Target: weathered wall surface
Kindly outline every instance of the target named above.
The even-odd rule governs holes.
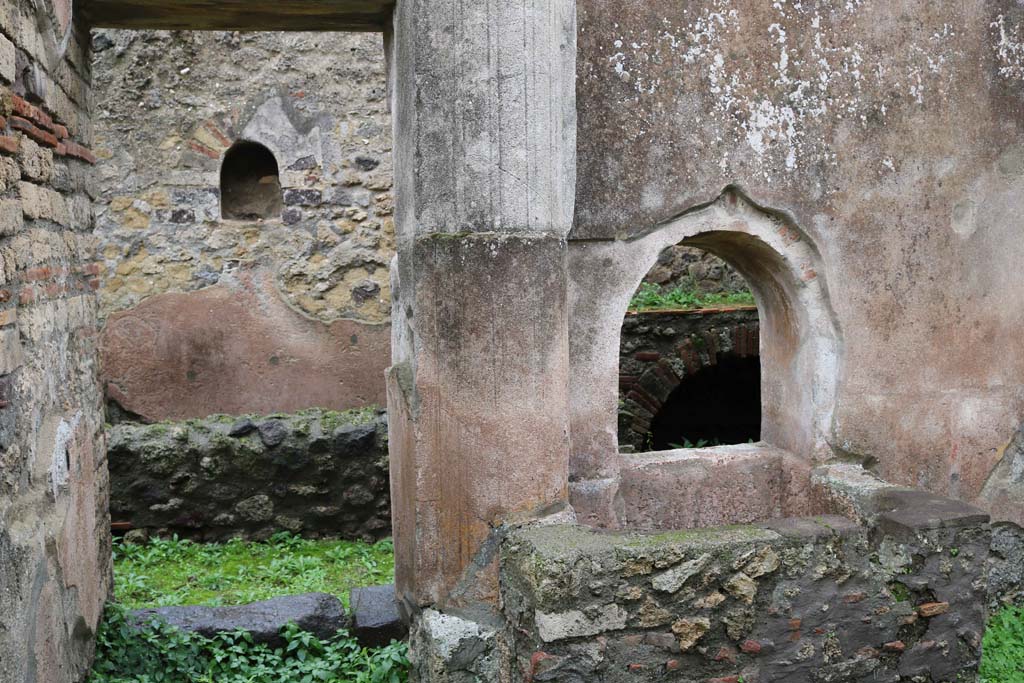
[[[656,284],[668,289],[678,286],[683,288],[705,293],[728,293],[749,291],[749,287],[740,274],[731,266],[711,253],[698,249],[677,245],[666,249],[660,254],[656,263],[644,278],[645,282]]]
[[[216,416],[202,420],[148,425],[123,424],[112,427],[109,439],[109,464],[111,480],[111,516],[115,522],[127,522],[135,529],[207,540],[222,540],[235,537],[263,539],[280,530],[314,537],[378,539],[391,533],[386,421],[372,410],[339,413],[312,409],[298,414],[242,417]]]
[[[515,653],[514,671],[526,680],[611,682],[672,680],[723,683],[740,681],[973,680],[980,657],[986,607],[976,597],[974,581],[985,565],[990,534],[981,518],[945,529],[881,524],[876,541],[869,530],[840,517],[828,516],[766,524],[646,536],[593,533],[573,527],[547,527],[514,534],[503,549],[502,591]]]
[[[966,4],[903,2],[796,3],[719,0],[697,3],[580,0],[579,169],[574,238],[631,238],[658,230],[657,225],[717,198],[727,186],[736,185],[756,204],[786,215],[820,253],[822,267],[807,276],[828,278],[827,299],[842,339],[835,407],[827,438],[834,452],[877,462],[885,477],[989,505],[997,517],[1022,520],[1024,507],[1019,499],[996,505],[980,493],[1024,413],[1024,354],[1014,353],[1024,321],[1021,223],[1024,182],[1024,8],[1010,0]]]
[[[91,198],[94,188],[88,176],[92,130],[87,114],[90,103],[90,70],[87,32],[71,24],[69,1],[27,3],[5,0],[0,5],[0,354],[0,667],[2,680],[37,683],[80,680],[92,657],[92,640],[110,584],[109,522],[101,397],[96,375],[96,317]]]
[[[153,329],[166,354],[135,350],[132,340],[107,328],[103,336],[105,379],[124,408],[157,419],[203,416],[215,412],[294,410],[314,405],[343,409],[362,403],[383,403],[390,301],[388,265],[394,251],[390,119],[387,113],[383,50],[380,35],[329,33],[278,34],[100,31],[95,36],[97,170],[102,191],[97,204],[97,232],[104,269],[100,298],[102,318],[130,319]],[[288,349],[234,346],[230,364],[209,368],[203,325],[176,331],[175,350],[169,349],[172,322],[183,307],[194,306],[199,320],[223,319],[224,334],[245,334],[227,296],[209,296],[203,291],[225,284],[248,303],[253,316],[284,335],[312,335],[308,355],[330,359],[336,381],[332,389],[304,397],[306,380],[297,369],[289,375]],[[285,204],[280,218],[249,221],[220,219],[219,174],[223,153],[238,139],[262,143],[276,155]],[[135,355],[141,367],[158,366],[166,370],[157,382],[128,378],[124,367]],[[198,403],[184,400],[198,385],[230,384],[231,390]],[[265,372],[280,375],[272,390],[283,398],[280,405],[266,406]],[[350,342],[336,338],[331,331],[340,320],[353,329]],[[255,273],[252,278],[234,278],[238,270]]]

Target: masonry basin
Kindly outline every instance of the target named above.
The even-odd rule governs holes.
[[[855,465],[839,464],[812,469],[786,453],[760,444],[715,449],[710,453],[676,451],[625,457],[618,504],[626,528],[611,530],[566,524],[525,527],[512,531],[502,546],[500,590],[514,680],[578,682],[662,680],[715,683],[867,681],[976,681],[986,614],[984,594],[990,535],[987,515],[971,506],[921,491],[889,485]]]

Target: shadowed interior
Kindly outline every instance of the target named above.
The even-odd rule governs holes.
[[[731,354],[722,354],[714,365],[707,366],[684,378],[668,398],[651,424],[652,448],[656,450],[695,446],[736,444],[757,441],[760,437],[760,360],[758,356],[742,357]]]

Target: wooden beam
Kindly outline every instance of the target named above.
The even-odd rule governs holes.
[[[184,30],[305,31],[382,31],[390,19],[395,0],[82,0],[81,9],[90,26],[100,28]]]

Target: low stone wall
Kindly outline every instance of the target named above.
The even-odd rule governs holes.
[[[282,529],[307,536],[376,539],[390,535],[390,506],[386,419],[382,411],[367,409],[341,413],[318,410],[262,418],[215,416],[203,420],[145,425],[122,422],[109,431],[109,463],[111,479],[111,515],[115,525],[206,540],[221,540],[235,536],[260,539]]]
[[[906,681],[975,681],[986,617],[986,571],[992,535],[986,512],[921,491],[891,486],[855,465],[833,465],[815,469],[812,496],[834,514],[782,519],[734,526],[655,532],[595,530],[572,524],[537,525],[506,531],[501,546],[500,590],[503,622],[471,622],[460,616],[424,611],[412,633],[419,680],[464,680],[587,683],[669,680],[684,683]]]

